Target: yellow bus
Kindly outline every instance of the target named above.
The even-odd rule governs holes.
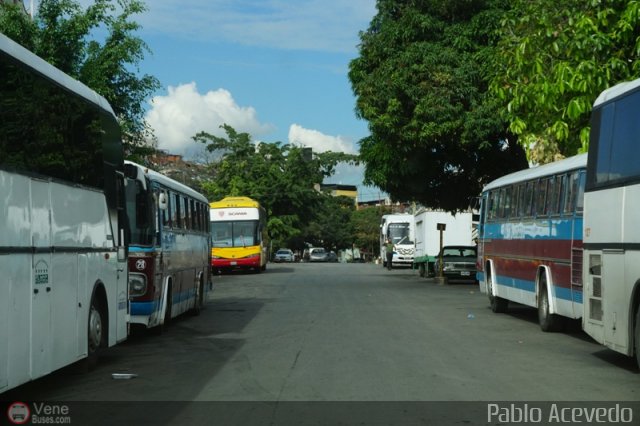
[[[227,197],[222,200],[210,203],[210,218],[211,224],[210,228],[212,241],[212,270],[217,273],[223,271],[238,270],[251,270],[257,273],[265,270],[267,261],[266,212],[259,202],[248,197]]]

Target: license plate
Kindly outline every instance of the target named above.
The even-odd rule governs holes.
[[[470,274],[470,272],[466,271],[462,271],[461,274],[463,276],[469,276]]]
[[[230,264],[232,266],[236,266],[237,264],[237,262],[235,261],[231,261]]]

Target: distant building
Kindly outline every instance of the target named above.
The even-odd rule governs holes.
[[[326,192],[335,197],[340,196],[345,196],[353,199],[355,205],[358,206],[357,197],[357,187],[354,185],[328,184],[321,184],[319,189],[323,192]]]

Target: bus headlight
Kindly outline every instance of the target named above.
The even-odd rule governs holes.
[[[147,279],[145,275],[136,273],[129,273],[129,295],[134,297],[144,295],[147,289]]]

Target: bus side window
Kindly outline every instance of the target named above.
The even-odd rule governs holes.
[[[172,228],[176,229],[181,227],[180,218],[179,200],[179,196],[175,193],[171,193],[171,216]]]
[[[163,227],[171,228],[171,206],[172,204],[169,196],[168,195],[167,191],[162,191],[166,200],[167,204],[167,209],[163,210],[161,210],[162,214],[162,221]]]
[[[503,216],[505,219],[509,219],[512,215],[513,200],[512,195],[514,187],[509,186],[504,189],[504,205]]]
[[[561,177],[557,176],[548,179],[548,191],[546,203],[546,210],[548,214],[552,215],[556,215],[560,213],[559,207],[559,203],[561,194]]]
[[[576,213],[580,215],[582,214],[584,205],[584,201],[585,179],[586,181],[585,171],[580,171],[578,174],[578,181],[576,199]]]
[[[189,200],[185,197],[181,197],[181,208],[183,229],[191,229],[191,223],[190,218],[191,214],[189,208]]]
[[[491,221],[495,219],[496,215],[497,204],[496,201],[496,196],[497,192],[494,190],[495,191],[491,191],[488,195],[487,208],[487,221]]]
[[[534,210],[535,216],[541,216],[545,215],[545,208],[547,181],[546,179],[542,179],[538,181],[536,186],[535,197],[535,203]]]
[[[199,231],[199,209],[197,210],[198,205],[197,204],[194,200],[190,200],[189,203],[190,203],[191,223],[191,229]]]

